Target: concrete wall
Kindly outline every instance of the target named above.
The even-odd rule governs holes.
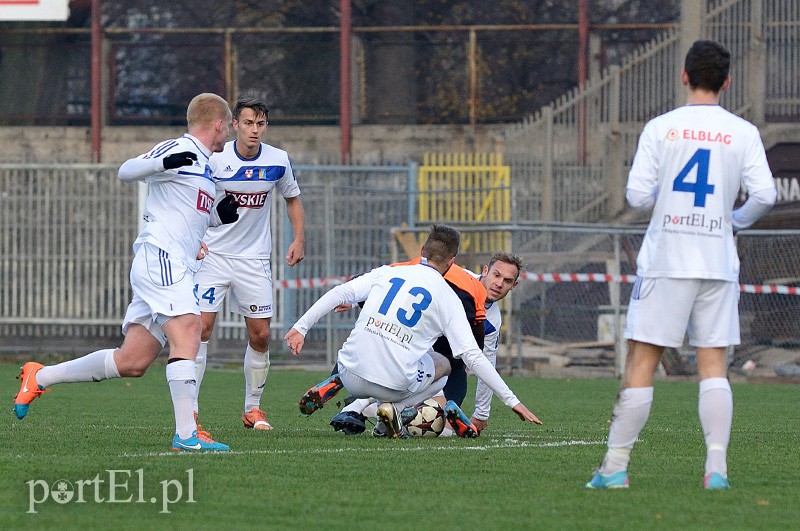
[[[414,126],[353,126],[352,152],[354,161],[361,163],[400,162],[411,160],[421,160],[423,153],[431,151],[494,151],[504,126],[431,126],[418,125]],[[91,162],[91,133],[88,127],[0,127],[0,162]],[[338,126],[270,126],[264,141],[289,152],[294,163],[340,163],[340,139]],[[142,126],[138,127],[107,127],[103,129],[101,162],[118,163],[147,151],[160,141],[182,135],[185,128]]]

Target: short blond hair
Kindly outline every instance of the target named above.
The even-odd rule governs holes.
[[[206,125],[212,125],[217,119],[227,120],[230,115],[230,110],[227,102],[221,96],[211,93],[201,93],[194,97],[190,102],[187,108],[187,125],[189,130]]]

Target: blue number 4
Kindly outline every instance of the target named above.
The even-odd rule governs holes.
[[[198,300],[201,298],[207,300],[209,304],[213,304],[215,299],[215,289],[216,288],[212,287],[206,290],[202,295],[203,296],[198,297],[199,288],[199,284],[195,284],[194,289],[194,294],[196,299]]]
[[[673,191],[694,193],[694,207],[705,207],[706,201],[706,195],[710,195],[714,193],[715,186],[708,184],[709,163],[710,157],[710,150],[706,149],[698,149],[686,164],[675,179],[673,183]],[[685,180],[695,166],[697,167],[696,180],[694,183]]]
[[[423,288],[419,287],[413,287],[409,290],[409,294],[413,296],[422,296],[421,300],[412,304],[413,313],[409,316],[409,312],[403,308],[399,308],[397,312],[397,319],[403,324],[409,327],[413,327],[420,319],[424,310],[428,308],[432,300],[430,292]],[[386,315],[394,299],[405,282],[402,278],[395,277],[389,280],[392,286],[385,297],[378,311],[381,315]]]

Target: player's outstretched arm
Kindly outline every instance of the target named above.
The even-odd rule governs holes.
[[[532,422],[538,425],[542,425],[542,422],[521,402],[511,408],[518,416],[522,421]]]
[[[304,344],[304,336],[300,332],[293,328],[283,337],[293,355],[299,355],[301,351]]]
[[[182,166],[191,165],[197,160],[197,154],[188,151],[169,155],[161,159],[157,158],[152,158],[138,157],[130,159],[123,163],[118,171],[118,178],[125,182],[129,182],[142,180],[170,169],[174,169]]]

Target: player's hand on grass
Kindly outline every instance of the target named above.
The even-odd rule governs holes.
[[[532,422],[538,425],[542,425],[542,423],[525,405],[520,402],[515,406],[512,409],[518,416],[522,421]]]
[[[488,420],[480,420],[474,417],[474,416],[470,418],[470,420],[477,430],[478,434],[480,434],[488,425]]]
[[[197,254],[196,259],[199,260],[203,260],[208,254],[208,248],[205,242],[201,241],[200,247]]]
[[[176,153],[166,156],[163,160],[164,170],[174,169],[185,166],[192,166],[196,160],[197,162],[197,157],[196,153],[187,151],[185,152]]]
[[[221,222],[223,224],[228,224],[233,223],[239,219],[239,215],[237,211],[238,207],[240,206],[235,197],[231,194],[227,194],[223,199],[219,201],[216,208]]]
[[[301,352],[304,342],[304,336],[297,331],[297,330],[293,328],[283,337],[292,354],[297,355]]]

